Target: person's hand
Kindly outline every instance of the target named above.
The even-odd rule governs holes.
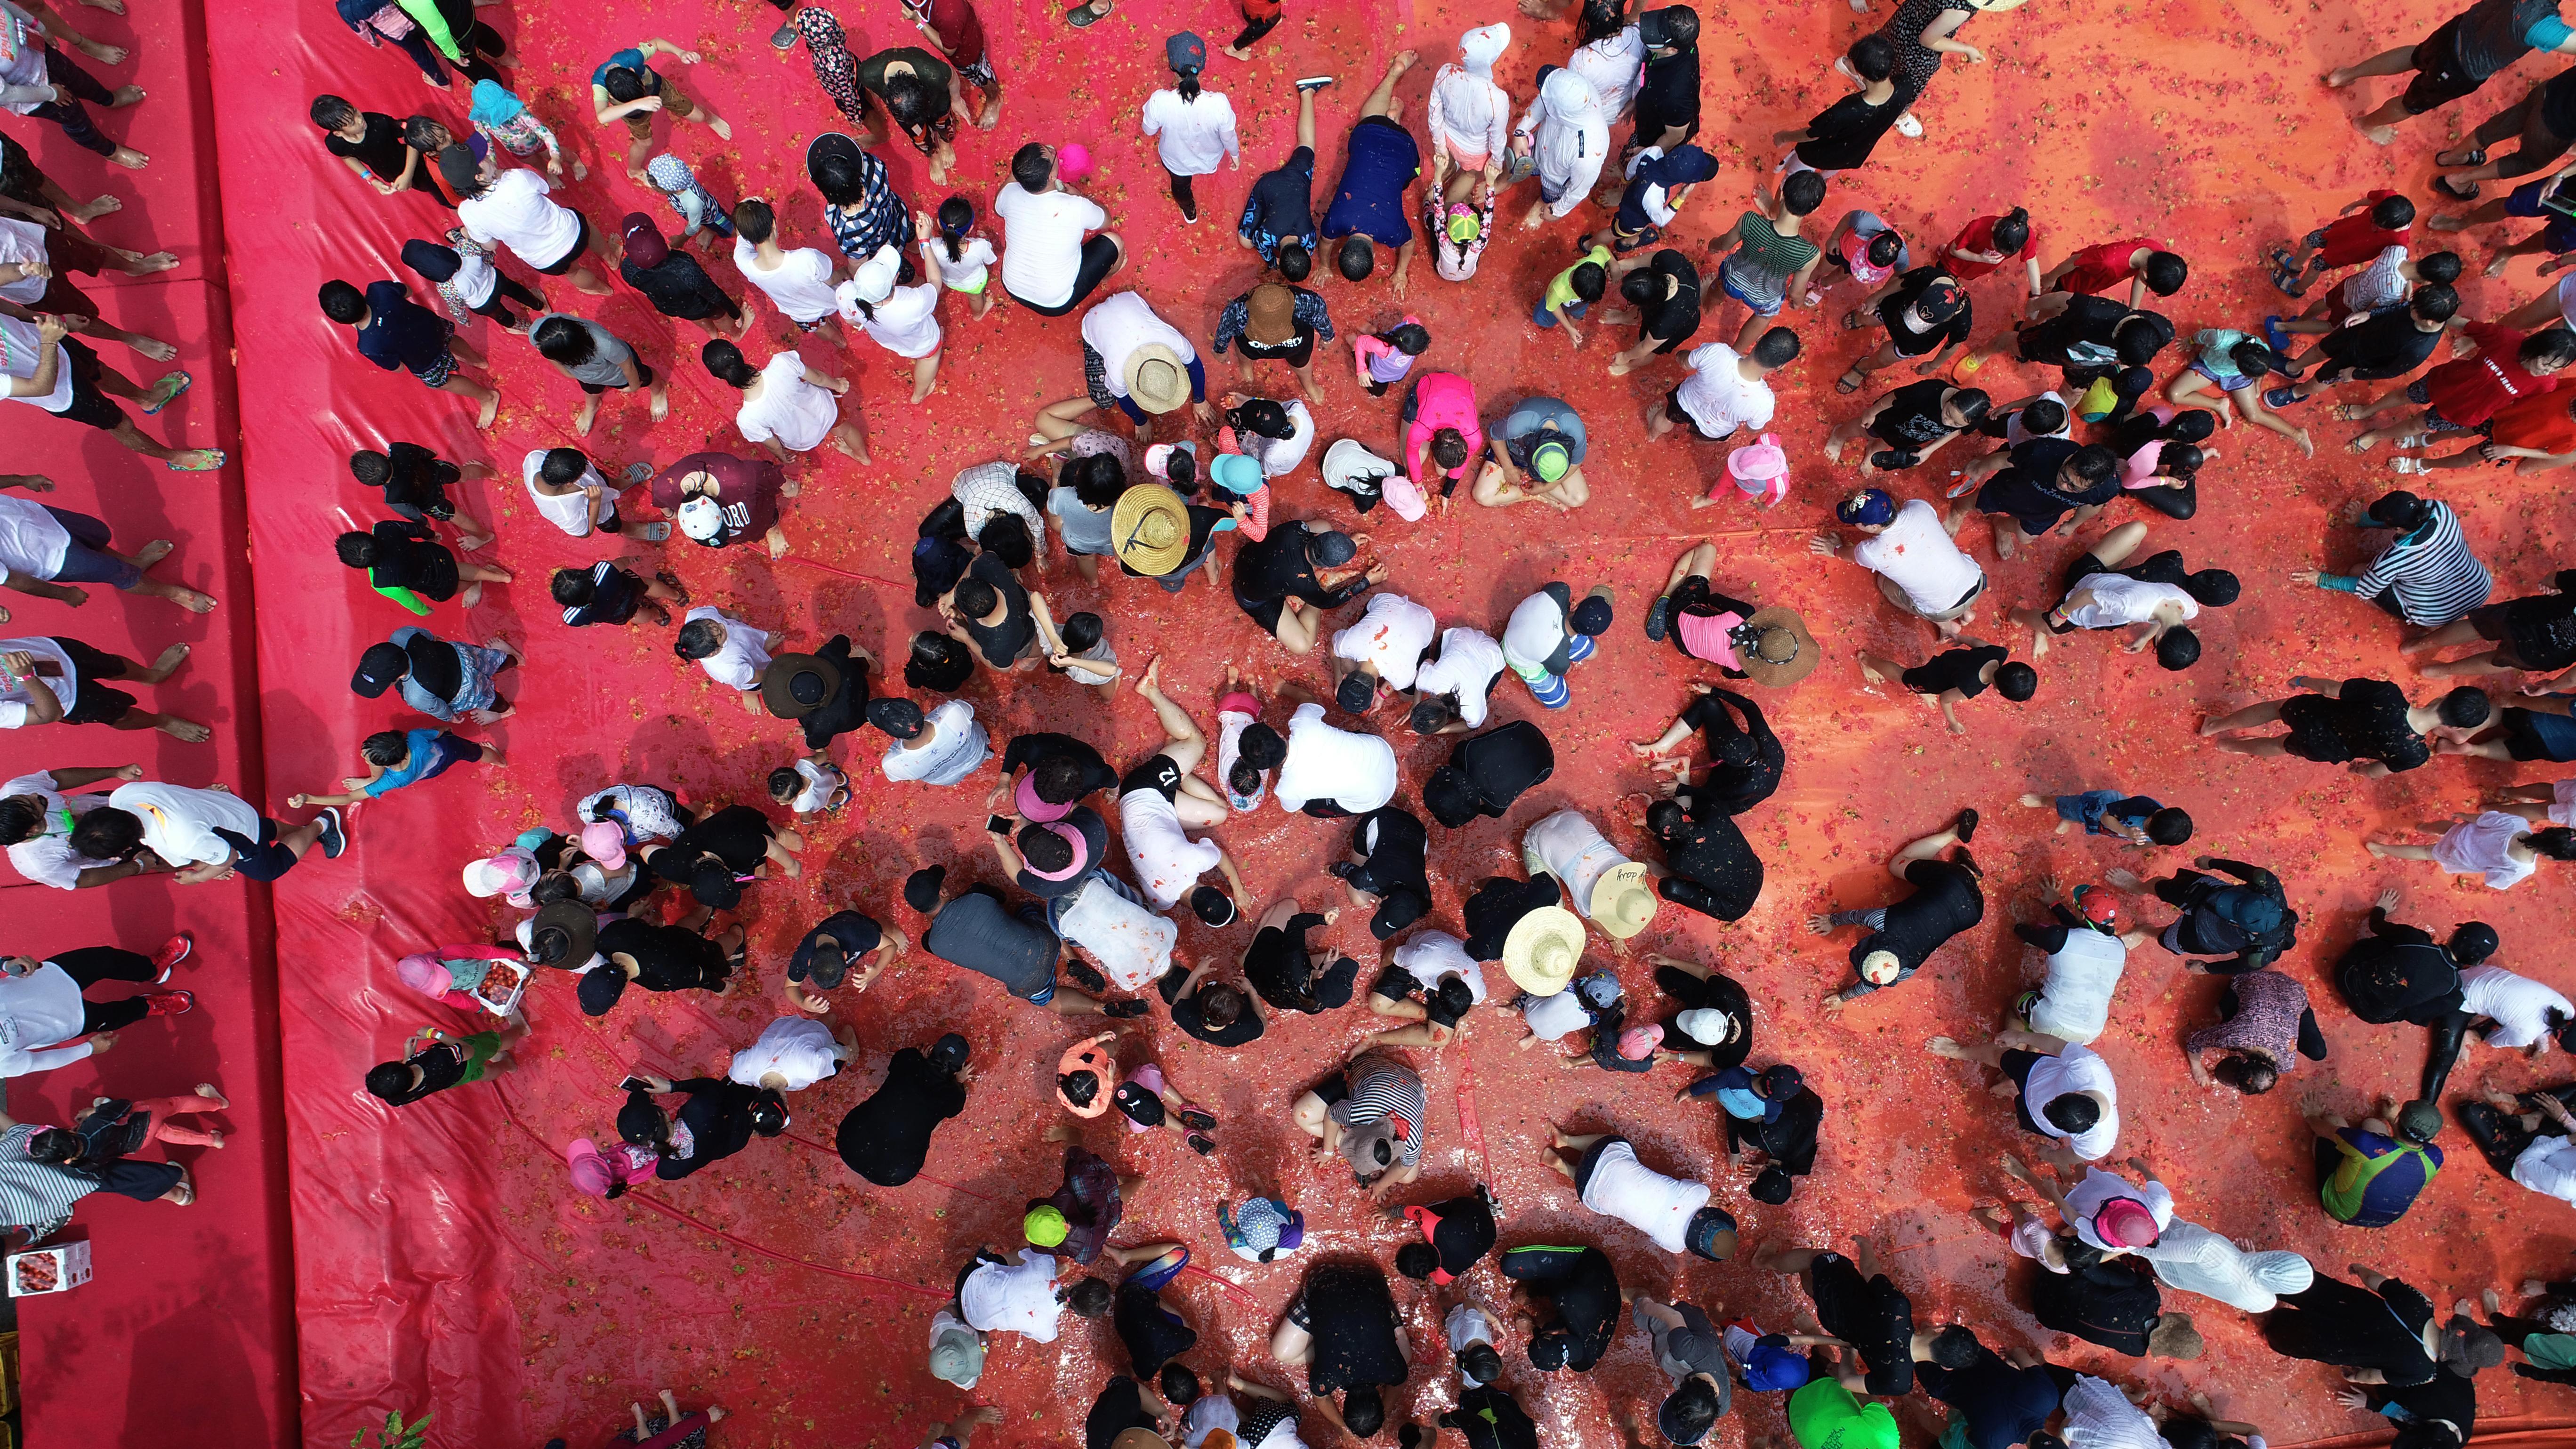
[[[1820,1001],[1820,1008],[1829,1019],[1836,1019],[1846,1003],[1844,996],[1839,990],[1828,994]]]
[[[2370,505],[2369,501],[2356,499],[2349,503],[2344,510],[2346,522],[2359,526],[2367,519]]]
[[[1202,399],[1192,402],[1193,417],[1203,426],[1214,427],[1218,421],[1218,414],[1214,406]]]
[[[60,586],[60,591],[57,596],[60,601],[71,607],[79,607],[85,603],[88,596],[86,591],[76,586],[66,585]]]
[[[2368,1406],[2367,1395],[2360,1389],[2348,1386],[2334,1390],[2332,1395],[2336,1404],[2351,1410],[2366,1411]]]
[[[1987,58],[1985,52],[1976,47],[1962,43],[1960,53],[1972,63],[1984,63]]]
[[[117,1044],[117,1033],[113,1031],[100,1031],[90,1034],[89,1041],[93,1054],[109,1051]]]
[[[32,655],[24,651],[8,651],[0,654],[0,664],[4,664],[11,673],[23,680],[35,678],[36,664]]]
[[[818,1014],[827,1013],[831,1005],[826,998],[800,987],[791,987],[790,995],[797,1006],[808,1013]]]
[[[2312,587],[2317,586],[2321,572],[2312,568],[2289,571],[2288,577],[2292,583]]]
[[[71,330],[70,325],[62,315],[50,313],[38,314],[38,328],[40,344],[49,346],[60,342]]]
[[[851,385],[847,379],[835,376],[828,380],[829,389],[837,396],[845,396],[849,390]]]
[[[917,210],[913,214],[913,231],[916,240],[927,241],[933,234],[933,222],[930,212]]]
[[[2195,855],[2193,863],[2195,867],[2204,870],[2211,869],[2215,858],[2205,853]]]
[[[388,196],[395,194],[396,188],[391,184],[380,179],[370,177],[370,183],[380,194]]]
[[[42,474],[24,474],[18,486],[26,492],[50,492],[55,490],[56,484],[49,476]]]
[[[1400,264],[1396,269],[1391,280],[1392,297],[1399,302],[1405,299],[1409,285],[1409,266]]]
[[[676,58],[685,64],[694,64],[699,63],[701,56],[699,52],[692,50],[681,50],[676,53]]]
[[[1810,914],[1806,919],[1806,926],[1814,934],[1820,936],[1830,935],[1834,928],[1830,916],[1825,914]]]
[[[290,794],[287,798],[288,808],[303,808],[308,802],[308,796],[300,792]]]
[[[1809,539],[1809,549],[1811,553],[1827,556],[1837,555],[1841,544],[1838,536],[1830,532],[1818,532]]]

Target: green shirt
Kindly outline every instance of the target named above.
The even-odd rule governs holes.
[[[1543,306],[1550,311],[1561,311],[1581,301],[1574,289],[1572,280],[1576,270],[1587,264],[1598,264],[1606,272],[1613,262],[1613,254],[1608,247],[1595,245],[1583,258],[1550,280],[1544,294]]]
[[[1900,1433],[1891,1412],[1883,1403],[1862,1403],[1836,1379],[1825,1377],[1814,1379],[1793,1393],[1786,1408],[1792,1432],[1801,1449],[1897,1449]]]
[[[1724,278],[1739,298],[1756,307],[1775,308],[1784,301],[1787,282],[1820,254],[1820,247],[1796,234],[1783,234],[1761,213],[1749,210],[1743,213],[1738,224],[1738,244],[1722,264]]]

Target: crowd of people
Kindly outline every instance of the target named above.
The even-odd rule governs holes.
[[[582,1192],[608,1200],[676,1181],[785,1134],[796,1096],[844,1072],[883,1073],[831,1135],[852,1181],[896,1188],[968,1107],[1037,1122],[1061,1178],[1031,1185],[1018,1242],[957,1241],[927,1367],[970,1395],[991,1372],[1048,1372],[1006,1343],[1055,1341],[1065,1312],[1107,1320],[1131,1361],[1094,1391],[1086,1449],[1294,1449],[1326,1428],[1531,1449],[1555,1374],[1589,1372],[1624,1336],[1670,1381],[1624,1427],[1636,1446],[1706,1442],[1743,1395],[1778,1395],[1800,1449],[1894,1449],[1893,1402],[1920,1391],[1967,1449],[2260,1449],[2259,1429],[1921,1314],[1881,1244],[1800,1245],[1761,1221],[1835,1152],[1836,1117],[1783,1043],[1755,1042],[1780,998],[1712,960],[1649,952],[1649,979],[1625,944],[1660,923],[1742,920],[1763,896],[1766,866],[1740,818],[1764,813],[1794,764],[1772,722],[1834,644],[1791,601],[1757,599],[1714,540],[1685,540],[1650,598],[1580,576],[1482,611],[1420,595],[1368,530],[1459,508],[1515,509],[1577,531],[1614,485],[1585,475],[1593,429],[1626,428],[1715,481],[1693,505],[1777,509],[1793,491],[1768,377],[1855,331],[1815,475],[1847,469],[1814,555],[1849,560],[1917,641],[1900,658],[1855,648],[1842,688],[1903,692],[1964,734],[2045,689],[2071,634],[2117,637],[2114,668],[2182,673],[2247,589],[2354,594],[2409,630],[2400,653],[2447,685],[2292,677],[2289,696],[2211,712],[2208,748],[2346,767],[2358,778],[2445,766],[2437,757],[2576,762],[2576,582],[2502,600],[2435,474],[2509,464],[2511,477],[2576,464],[2576,283],[2473,319],[2457,288],[2464,259],[2418,237],[2415,205],[2379,188],[2263,257],[2282,302],[2231,317],[2194,302],[2190,259],[2156,236],[2044,247],[2024,207],[1908,238],[1854,177],[1878,146],[1938,124],[1937,79],[2011,3],[1906,0],[1831,63],[1844,94],[1800,128],[1734,140],[1764,158],[1697,248],[1669,233],[1734,152],[1703,133],[1701,15],[1688,5],[1537,0],[1371,77],[1296,74],[1296,149],[1242,186],[1236,103],[1215,82],[1207,38],[1174,32],[1137,114],[1188,225],[1235,216],[1243,286],[1203,340],[1170,319],[1183,288],[1170,266],[1146,266],[1083,187],[1088,148],[1039,133],[982,195],[958,176],[972,130],[1001,134],[1002,81],[973,0],[904,0],[919,40],[854,54],[828,10],[772,0],[846,130],[804,154],[829,246],[784,197],[718,195],[690,162],[752,84],[722,61],[658,37],[608,49],[589,78],[590,117],[541,114],[513,56],[470,3],[339,0],[359,40],[394,45],[447,95],[409,117],[316,95],[325,155],[404,210],[408,277],[317,277],[333,345],[501,416],[496,355],[524,345],[581,390],[550,446],[521,464],[531,514],[614,555],[552,572],[523,646],[441,617],[530,587],[483,553],[500,533],[468,483],[506,488],[506,468],[402,440],[354,453],[340,562],[415,617],[352,660],[361,772],[284,796],[292,824],[224,789],[58,764],[0,784],[0,833],[13,867],[68,891],[166,872],[178,884],[276,880],[363,844],[358,804],[460,769],[507,769],[488,728],[515,714],[561,628],[666,629],[677,671],[695,665],[767,725],[766,799],[694,799],[654,779],[603,780],[568,813],[457,863],[464,894],[510,907],[502,940],[408,942],[385,966],[444,1023],[423,1028],[360,1083],[402,1129],[445,1095],[512,1069],[530,1014],[570,1007],[614,1032],[632,993],[775,994],[777,1018],[710,1076],[624,1078],[613,1122],[559,1124]],[[2129,1357],[2193,1358],[2199,1332],[2168,1291],[2254,1317],[2277,1354],[2336,1367],[2406,1449],[2456,1449],[2475,1427],[2474,1375],[2576,1382],[2576,1287],[2530,1263],[2519,1302],[2243,1244],[2227,1201],[2184,1202],[2124,1148],[2121,1083],[2094,1046],[2118,1014],[2131,954],[2227,979],[2182,1046],[2189,1078],[2268,1094],[2329,1044],[2317,1020],[2340,1005],[2358,1022],[2429,1030],[2423,1075],[2356,1120],[2315,1116],[2316,1211],[2343,1225],[2399,1220],[2443,1168],[2453,1123],[2497,1173],[2576,1206],[2576,1087],[2514,1095],[2450,1075],[2472,1038],[2503,1050],[2576,1049],[2576,1003],[2491,959],[2506,950],[2475,920],[2444,937],[2394,919],[2390,888],[2332,966],[2333,1001],[2282,969],[2305,921],[2263,865],[2189,848],[2186,811],[2097,778],[2013,793],[2104,864],[2039,899],[2032,984],[1989,1029],[1924,1035],[2027,1135],[1987,1224],[2034,1264],[2016,1298],[2048,1328]],[[862,338],[892,354],[866,407],[939,409],[946,329],[1070,317],[1085,386],[955,473],[911,543],[914,604],[938,621],[879,644],[763,629],[738,597],[699,602],[668,550],[754,546],[781,558],[804,490],[877,460],[849,367]],[[1568,1071],[1665,1072],[1678,1099],[1714,1099],[1723,1159],[1740,1175],[1621,1134],[1620,1123],[1558,1120],[1536,1154],[1600,1221],[1589,1241],[1525,1240],[1484,1184],[1431,1201],[1432,1093],[1425,1074],[1471,1024],[1508,1017]],[[170,263],[89,240],[95,215],[0,138],[0,359],[11,396],[187,470],[221,465],[144,435],[115,398],[151,414],[190,385],[184,371],[146,390],[73,333],[167,360],[167,345],[100,323],[61,273]],[[2200,510],[2206,444],[2241,421],[2313,457],[2327,413],[2424,492],[2395,486],[2349,509],[2376,553],[2360,573],[2245,578],[2150,537]],[[195,1185],[147,1143],[220,1147],[180,1118],[223,1109],[212,1084],[171,1099],[103,1099],[70,1127],[0,1121],[0,1216],[42,1241],[96,1190],[186,1205]],[[1821,1010],[1903,987],[1986,917],[1978,807],[1920,803],[1884,890],[1806,924],[1849,961]],[[187,937],[0,959],[0,1072],[46,1071],[186,1012]],[[1591,418],[1405,309],[1426,240],[1437,284],[1468,284],[1500,225],[1507,247],[1561,247],[1562,268],[1513,302],[1569,364],[1651,374],[1658,399],[1635,419]],[[784,962],[756,959],[748,906],[804,873],[808,834],[981,794],[980,846],[916,863],[896,901],[836,900]],[[1552,772],[1590,660],[1670,647],[1686,675],[1670,727],[1632,750],[1656,783],[1633,814],[1522,803]],[[1068,1036],[1049,1103],[975,1074],[977,1026],[961,1017],[880,1063],[851,1020],[888,970],[989,977]],[[2533,50],[2576,52],[2548,0],[2479,0],[2427,38],[2336,71],[2326,84],[2412,74],[2362,120],[2368,138],[2466,99]],[[654,358],[586,312],[623,289],[694,329],[695,368],[737,391],[739,446],[622,468],[584,448],[611,393],[639,397],[652,422],[686,357]],[[205,726],[151,710],[113,683],[160,684],[183,646],[145,666],[65,635],[0,639],[0,728],[96,722],[194,743]],[[2576,856],[2576,780],[2537,780],[2369,851],[2508,887]],[[109,525],[0,495],[0,584],[74,607],[101,584],[204,613],[214,598],[149,577],[167,543],[116,552]],[[1206,1054],[1167,1061],[1150,1018],[1228,1054],[1302,1015],[1365,1005],[1370,1031],[1344,1059],[1261,1064],[1310,1085],[1293,1101],[1293,1134],[1214,1111]],[[0,102],[129,167],[79,102],[115,107],[61,51],[113,64],[59,13],[1,0]],[[1266,1356],[1228,1362],[1166,1291],[1217,1243],[1255,1265],[1302,1257]],[[1354,1188],[1410,1226],[1388,1260],[1305,1252],[1307,1195],[1235,1146],[1268,1131],[1350,1171]],[[1228,666],[1196,700],[1123,638],[1150,579],[1195,618],[1232,628],[1225,593],[1281,671]],[[1770,1328],[1717,1306],[1624,1289],[1605,1241],[1797,1280],[1814,1311]],[[1238,1173],[1235,1190],[1182,1240],[1120,1244],[1143,1180],[1114,1139],[1161,1133]],[[2442,196],[2552,166],[2569,137],[2550,80],[2439,159]],[[1247,886],[1229,824],[1275,809],[1331,821],[1313,836],[1332,882],[1266,899]],[[2474,211],[2422,218],[2426,233],[2554,217],[2489,251],[2576,251],[2559,175]],[[1507,821],[1520,858],[1506,873],[1461,870],[1450,834]],[[703,1443],[723,1409],[644,1408],[622,1438]],[[1161,736],[1139,759],[1102,754],[1107,713],[1132,693]],[[1318,209],[1318,111],[1355,92],[1338,177]],[[2048,550],[2043,593],[1990,598],[1996,563]],[[1317,410],[1358,389],[1381,426],[1326,438]],[[905,196],[883,153],[899,132],[943,197]],[[1064,729],[1007,733],[997,703],[1041,697]],[[1280,19],[1277,0],[1242,0],[1241,62]],[[969,1402],[931,1442],[962,1449],[997,1414]],[[1496,78],[1516,46],[1548,56],[1517,94]],[[1979,385],[2007,367],[2038,377],[2005,400]],[[1409,785],[1401,757],[1429,743],[1443,764]],[[1509,1300],[1460,1281],[1489,1255]],[[1092,0],[1062,17],[1084,31],[1114,8]]]

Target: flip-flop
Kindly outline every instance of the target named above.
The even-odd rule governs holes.
[[[179,386],[159,402],[144,407],[140,410],[147,416],[156,414],[189,390],[193,381],[192,375],[183,369],[173,373],[179,380]]]
[[[1671,608],[1670,596],[1659,596],[1652,605],[1643,623],[1644,634],[1651,642],[1662,642],[1666,637]]]
[[[2434,159],[2434,166],[2441,167],[2471,168],[2484,164],[2488,158],[2487,150],[2481,146],[2472,148],[2465,158],[2456,162],[2444,161],[2440,152]]]
[[[2270,280],[2276,289],[2287,295],[2295,297],[2303,296],[2307,283],[2284,267],[2275,270]]]
[[[209,460],[198,464],[184,464],[176,459],[165,460],[165,467],[175,471],[213,471],[222,468],[228,461],[228,455],[221,449],[194,450],[201,453]]]
[[[2472,182],[2464,189],[2457,188],[2450,181],[2447,175],[2434,177],[2430,183],[2431,188],[2444,196],[2463,201],[2474,201],[2479,197],[2481,190],[2480,183]]]
[[[1075,28],[1087,28],[1112,12],[1115,5],[1099,0],[1069,9],[1066,14],[1067,23]]]
[[[1202,1132],[1213,1131],[1217,1125],[1217,1120],[1213,1115],[1198,1107],[1185,1105],[1178,1113],[1180,1120],[1187,1126]]]
[[[1857,391],[1864,384],[1865,378],[1855,371],[1848,371],[1838,379],[1835,385],[1838,393],[1849,394]]]
[[[2262,328],[2267,346],[2276,354],[2285,354],[2289,349],[2288,335],[2282,328],[2282,317],[2276,313],[2264,316]]]

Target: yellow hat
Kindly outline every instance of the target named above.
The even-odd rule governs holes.
[[[1603,872],[1593,885],[1586,910],[1587,915],[1611,937],[1624,940],[1636,934],[1653,920],[1660,902],[1655,892],[1646,882],[1646,866],[1633,860]]]
[[[1575,975],[1585,943],[1582,919],[1560,905],[1533,909],[1514,924],[1504,943],[1503,962],[1506,975],[1520,988],[1536,996],[1552,996],[1562,991]]]
[[[1170,573],[1186,560],[1191,537],[1191,522],[1183,498],[1172,488],[1156,484],[1139,484],[1124,491],[1113,510],[1111,535],[1120,561],[1143,575],[1159,577]]]

